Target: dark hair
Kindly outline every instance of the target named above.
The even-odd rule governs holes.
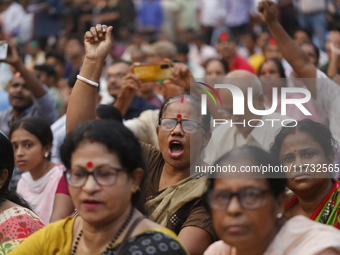
[[[182,54],[187,55],[189,52],[189,48],[188,43],[182,40],[178,40],[180,41],[176,41],[175,43],[177,51],[178,54]]]
[[[205,38],[205,34],[199,31],[198,32],[194,32],[193,35],[193,39],[195,40],[199,40],[205,42],[206,36]]]
[[[303,43],[302,46],[305,45],[311,45],[313,48],[315,52],[317,62],[316,65],[318,65],[319,61],[320,54],[320,50],[318,48],[314,43],[310,42],[305,42],[307,43]]]
[[[340,32],[340,28],[339,24],[335,23],[330,23],[328,26],[328,31],[331,32],[333,31]]]
[[[158,120],[158,126],[160,126],[160,122],[165,112],[167,107],[171,104],[175,102],[183,100],[185,101],[189,101],[192,106],[192,109],[195,109],[199,114],[201,107],[201,103],[200,99],[195,96],[186,94],[180,94],[175,96],[174,96],[167,99],[162,106],[159,113]],[[205,132],[210,132],[211,126],[211,116],[208,110],[206,115],[201,115],[201,123],[204,127]]]
[[[230,71],[228,63],[223,59],[217,58],[212,58],[208,59],[204,64],[203,67],[206,69],[210,62],[215,61],[221,62],[220,63],[222,66],[226,74]]]
[[[9,190],[9,184],[11,180],[13,174],[14,166],[14,158],[13,147],[11,143],[7,137],[0,131],[0,175],[2,175],[4,170],[7,169],[8,171],[8,175],[7,179],[4,184],[0,189],[0,198],[2,199],[6,199],[21,206],[25,207],[29,209],[31,209],[30,208],[27,202],[22,198],[14,191]]]
[[[117,108],[111,105],[99,104],[96,108],[96,116],[100,119],[115,120],[121,123],[123,122],[123,118],[121,114]]]
[[[69,133],[66,137],[61,147],[60,151],[61,159],[67,169],[71,169],[71,161],[72,155],[76,150],[84,141],[89,140],[103,144],[109,152],[117,154],[117,155],[122,166],[127,169],[127,174],[132,174],[136,168],[140,168],[145,169],[140,145],[139,143],[131,131],[125,127],[122,123],[112,120],[92,120],[84,123]],[[139,191],[132,196],[132,202],[134,205],[138,202],[139,196]]]
[[[298,27],[294,30],[293,35],[293,39],[295,35],[298,31],[302,31],[303,32],[309,37],[310,41],[312,41],[312,34],[310,30],[305,29],[301,27]]]
[[[324,154],[328,159],[333,156],[337,150],[337,143],[328,127],[320,123],[313,121],[309,119],[304,119],[297,122],[297,127],[292,127],[296,122],[292,122],[286,125],[288,127],[282,127],[278,134],[276,136],[274,142],[271,146],[270,152],[279,158],[281,148],[285,138],[290,134],[296,133],[296,130],[309,134],[314,140],[316,142],[322,147]]]
[[[281,61],[276,58],[268,58],[267,60],[266,58],[260,66],[258,70],[258,76],[260,75],[261,71],[261,70],[263,66],[266,62],[271,61],[275,63],[277,67],[280,74],[280,78],[286,78],[286,76],[284,68],[281,62]]]
[[[45,72],[48,76],[52,76],[56,78],[57,78],[57,74],[54,67],[50,65],[44,64],[40,65],[36,65],[34,66],[34,70]]]
[[[73,88],[77,80],[77,75],[80,73],[76,72],[73,72],[68,78],[67,85],[68,83],[69,88]]]
[[[63,53],[56,51],[51,51],[47,53],[45,57],[45,59],[49,59],[47,58],[51,57],[55,58],[58,62],[64,66],[66,63],[65,57]]]
[[[250,32],[248,32],[243,35],[249,35],[252,39],[254,42],[255,43],[258,37],[258,35],[252,31]]]
[[[43,147],[48,145],[52,145],[53,139],[53,135],[48,122],[44,119],[40,117],[32,117],[24,119],[23,119],[14,123],[10,130],[9,137],[11,137],[14,131],[15,131],[20,128],[21,128],[27,131],[37,137]],[[49,152],[48,158],[50,161],[50,154]]]
[[[273,168],[281,166],[280,160],[275,156],[270,154],[264,150],[258,147],[254,146],[246,146],[237,148],[229,152],[220,158],[215,164],[221,165],[225,164],[229,160],[235,157],[238,159],[243,160],[247,159],[251,161],[255,166],[272,166]],[[263,174],[267,181],[270,190],[275,198],[278,198],[281,194],[285,192],[287,181],[285,173],[283,171],[273,172],[268,171],[263,173]],[[213,173],[215,178],[211,178],[210,181],[209,190],[212,190],[215,180],[219,173]]]
[[[72,35],[67,36],[67,41],[74,40],[76,40],[79,44],[80,45],[83,47],[84,47],[84,43],[82,39],[80,39],[80,37],[74,34],[70,34]]]

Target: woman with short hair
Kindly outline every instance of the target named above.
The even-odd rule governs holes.
[[[215,229],[221,240],[211,245],[203,255],[271,255],[278,254],[293,255],[297,254],[314,255],[340,255],[340,232],[335,228],[314,222],[303,216],[296,216],[286,221],[284,217],[285,186],[287,182],[284,171],[258,173],[260,172],[245,173],[241,170],[246,166],[271,166],[279,169],[281,165],[279,159],[259,148],[254,146],[249,146],[236,149],[228,153],[218,161],[218,165],[233,165],[238,170],[234,173],[218,173],[211,180],[210,190],[207,197],[210,205]]]

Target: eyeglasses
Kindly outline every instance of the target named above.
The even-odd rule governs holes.
[[[200,125],[203,129],[205,127],[201,124],[195,121],[187,120],[181,120],[173,118],[161,118],[160,121],[160,125],[163,130],[167,131],[171,131],[176,127],[178,123],[180,123],[184,132],[189,133],[194,133],[198,128]]]
[[[208,197],[209,203],[211,208],[215,210],[225,210],[228,206],[232,198],[232,197],[236,196],[240,204],[243,209],[256,209],[263,205],[264,199],[264,194],[270,190],[259,189],[255,188],[246,188],[237,192],[233,192],[226,190],[216,190],[209,192]]]
[[[123,169],[119,169],[108,166],[102,166],[104,167],[96,168],[93,172],[89,172],[82,168],[77,168],[71,169],[66,172],[66,178],[69,185],[73,187],[79,187],[83,186],[86,182],[88,178],[89,175],[92,175],[98,185],[103,186],[108,186],[113,185],[115,184],[118,177],[118,173],[122,171],[123,171]]]

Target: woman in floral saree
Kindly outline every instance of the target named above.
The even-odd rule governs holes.
[[[336,146],[337,144],[328,128],[322,124],[306,119],[298,122],[297,126],[293,127],[283,127],[276,137],[271,149],[272,153],[280,157],[281,163],[289,168],[288,179],[288,188],[295,194],[285,203],[286,215],[287,219],[297,215],[303,215],[309,217],[310,219],[324,224],[333,226],[340,229],[339,221],[340,207],[340,181],[331,178],[332,173],[339,172],[338,164],[334,164],[334,155],[337,150]]]
[[[14,165],[14,158],[12,145],[8,139],[0,131],[0,255],[3,255],[8,253],[18,246],[23,240],[36,231],[44,226],[44,225],[38,216],[30,210],[27,204],[14,192],[8,189],[10,180],[12,176]]]

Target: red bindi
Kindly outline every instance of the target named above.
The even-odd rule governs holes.
[[[183,115],[179,114],[178,113],[177,118],[182,118],[182,116]]]
[[[183,103],[185,99],[183,95],[180,100],[180,103]]]
[[[92,168],[93,167],[93,163],[92,162],[88,162],[87,165],[87,167]]]

